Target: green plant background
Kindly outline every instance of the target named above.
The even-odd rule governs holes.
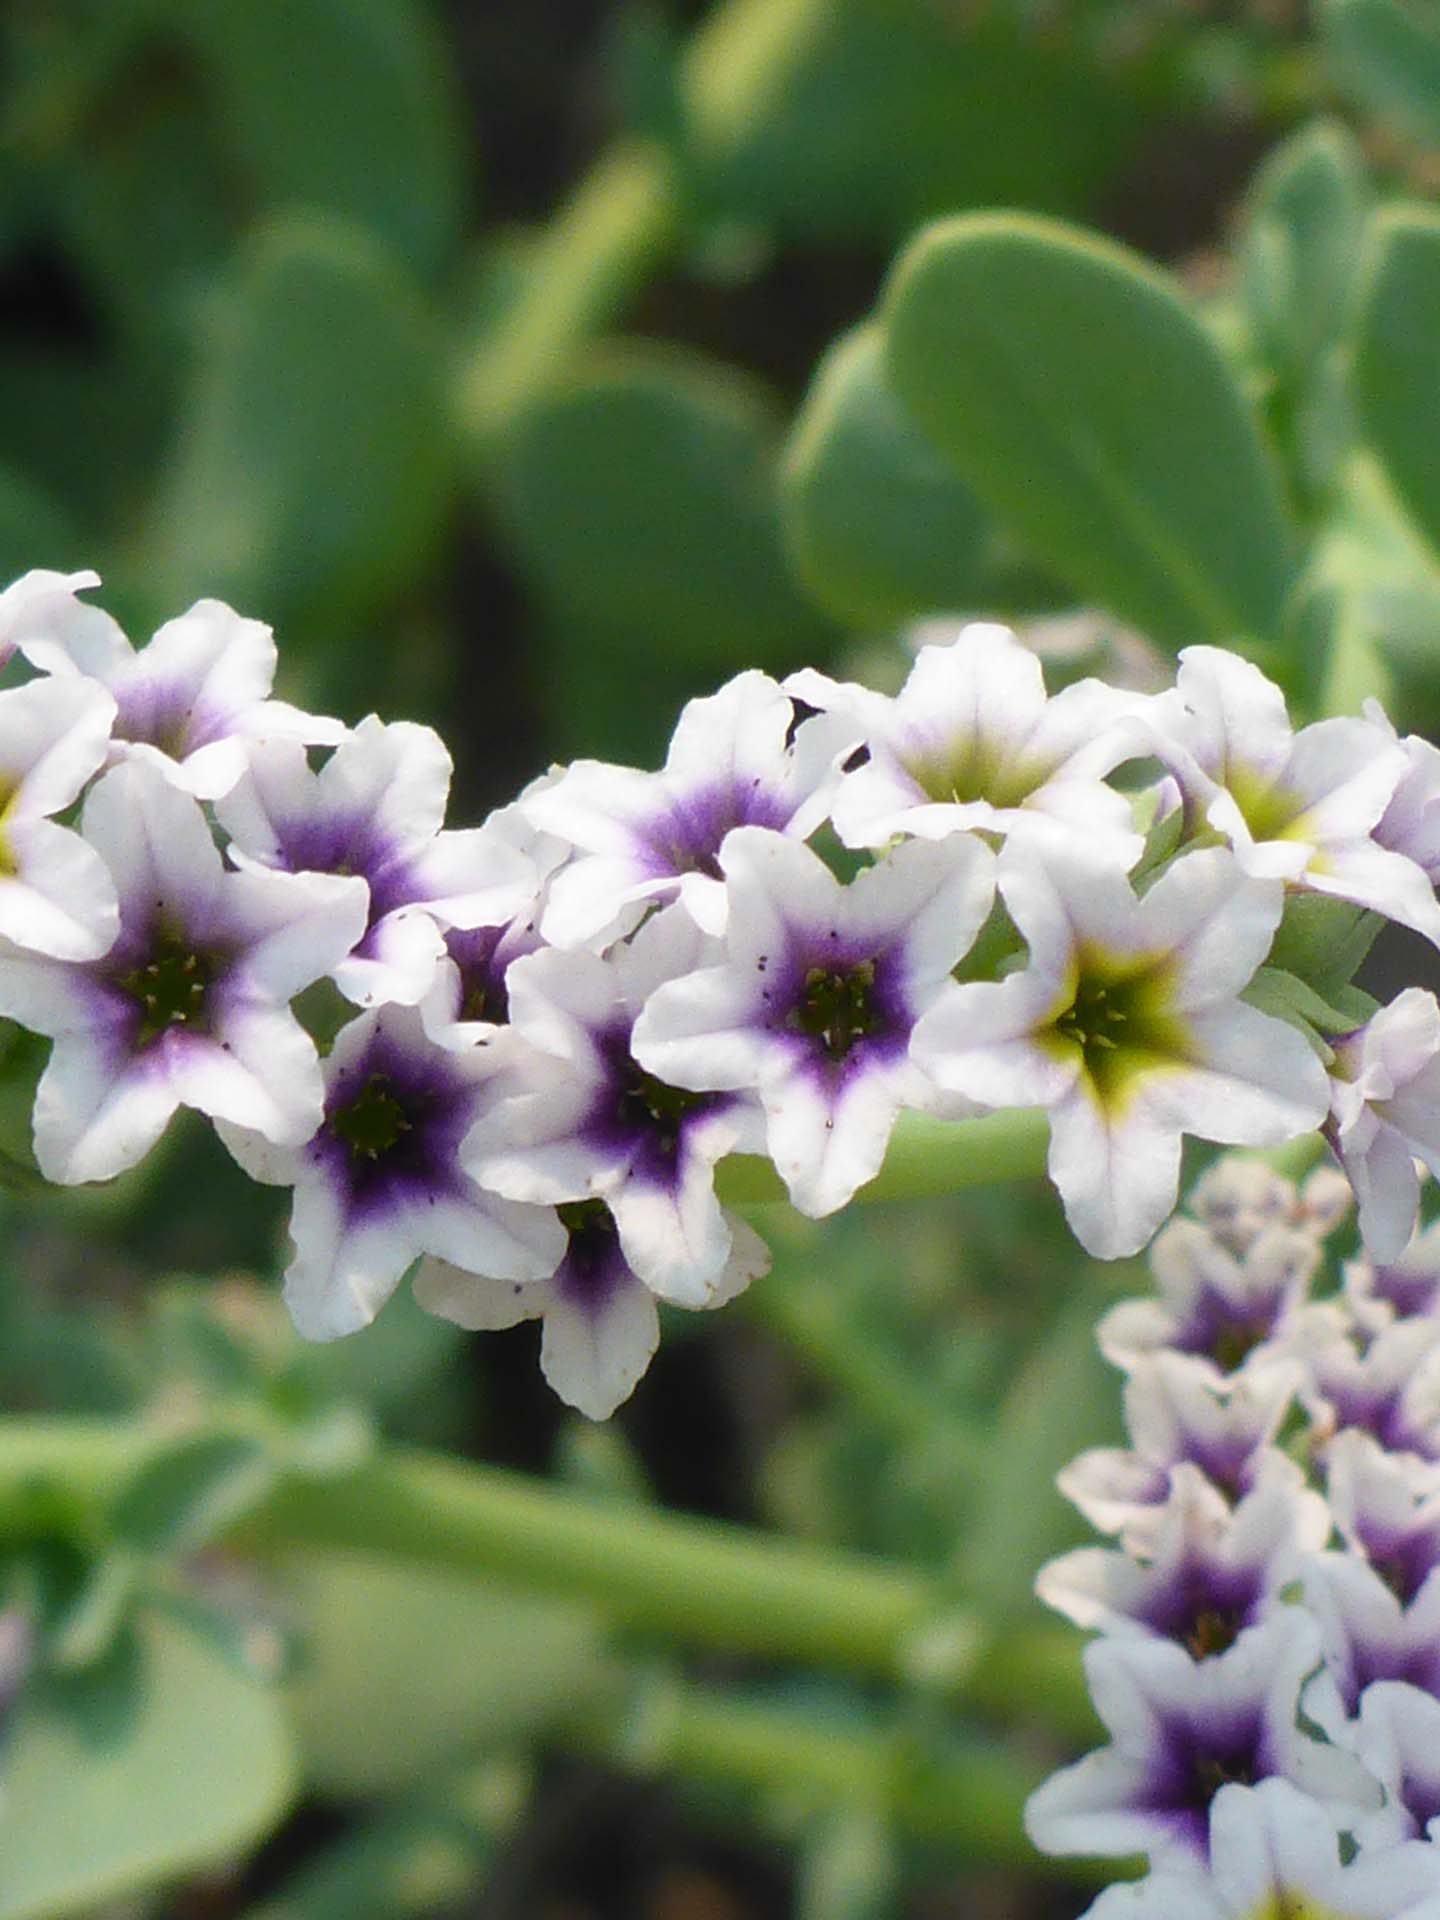
[[[348,0],[13,0],[0,14],[0,572],[93,565],[136,636],[202,592],[275,623],[287,695],[357,719],[372,709],[439,724],[456,754],[456,819],[476,819],[552,760],[588,753],[655,765],[681,702],[745,666],[819,664],[897,686],[911,621],[976,612],[1023,622],[1062,679],[1093,670],[1162,677],[1187,641],[1238,646],[1281,681],[1302,718],[1383,696],[1403,728],[1440,723],[1440,6],[1433,0],[1256,0],[1226,8],[1148,0],[715,0],[710,6]],[[113,1189],[62,1196],[30,1178],[26,1120],[36,1049],[9,1033],[0,1081],[0,1596],[37,1622],[36,1661],[0,1748],[0,1920],[102,1912],[299,1919],[438,1914],[862,1920],[1079,1914],[1094,1876],[1030,1858],[1017,1819],[1026,1788],[1090,1738],[1073,1644],[1029,1598],[1035,1566],[1079,1533],[1050,1485],[1065,1458],[1117,1429],[1118,1390],[1091,1352],[1095,1315],[1144,1277],[1081,1260],[1033,1173],[1034,1139],[819,1228],[765,1207],[776,1271],[713,1325],[675,1325],[629,1409],[604,1430],[562,1415],[536,1380],[533,1329],[477,1342],[395,1300],[374,1328],[334,1349],[302,1349],[274,1301],[283,1222],[198,1125]]]

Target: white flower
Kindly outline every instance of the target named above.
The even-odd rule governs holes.
[[[1169,1498],[1156,1512],[1153,1556],[1143,1565],[1129,1552],[1084,1547],[1050,1562],[1040,1573],[1035,1588],[1040,1599],[1086,1629],[1164,1637],[1182,1644],[1196,1659],[1215,1656],[1264,1615],[1292,1572],[1296,1554],[1321,1549],[1330,1535],[1330,1515],[1324,1499],[1282,1475],[1268,1474],[1235,1507],[1193,1466],[1182,1462],[1171,1471]]]
[[[1378,844],[1414,861],[1434,884],[1440,876],[1440,749],[1418,735],[1409,735],[1400,743],[1409,764],[1372,835]],[[1369,699],[1363,707],[1364,717],[1393,740],[1399,738],[1379,702]]]
[[[215,811],[232,840],[231,855],[241,866],[359,875],[369,887],[369,921],[357,946],[334,970],[339,989],[357,1005],[417,1004],[432,986],[445,949],[442,929],[504,925],[534,900],[538,883],[534,863],[505,833],[484,828],[442,832],[452,770],[451,756],[434,730],[407,722],[386,724],[371,715],[344,740],[317,774],[311,770],[302,748],[278,741],[252,750],[247,772]]]
[[[1412,1601],[1440,1562],[1440,1467],[1408,1453],[1390,1453],[1366,1432],[1351,1429],[1337,1435],[1326,1451],[1325,1468],[1328,1495],[1337,1528],[1351,1549],[1374,1565],[1403,1605]]]
[[[63,1183],[104,1180],[136,1164],[155,1143],[178,1106],[186,1105],[284,1143],[303,1140],[320,1120],[320,1071],[313,1044],[288,1009],[290,999],[336,965],[363,925],[364,897],[356,882],[327,878],[226,872],[198,803],[169,784],[152,768],[132,761],[106,773],[84,803],[83,835],[104,862],[119,899],[120,933],[102,958],[84,963],[8,955],[0,960],[0,1011],[56,1042],[38,1090],[34,1118],[36,1154],[45,1177]]]
[[[1219,1156],[1200,1178],[1186,1200],[1186,1207],[1218,1241],[1237,1257],[1244,1257],[1254,1239],[1269,1227],[1292,1223],[1298,1203],[1294,1184],[1273,1170],[1263,1159],[1251,1154],[1232,1153]]]
[[[1328,1104],[1327,1076],[1301,1034],[1238,999],[1268,953],[1283,905],[1279,883],[1246,877],[1229,851],[1213,848],[1182,855],[1140,899],[1106,848],[1061,831],[1033,829],[1009,837],[999,859],[1000,893],[1029,950],[1027,966],[1000,981],[950,985],[915,1029],[911,1053],[941,1087],[994,1108],[1044,1106],[1051,1122],[1049,1169],[1073,1231],[1087,1250],[1104,1259],[1135,1252],[1175,1208],[1183,1133],[1253,1147],[1279,1144],[1321,1124]]]
[[[724,962],[657,988],[635,1026],[632,1052],[642,1067],[664,1082],[702,1092],[756,1090],[765,1111],[766,1147],[798,1210],[816,1217],[839,1209],[878,1172],[900,1107],[938,1105],[938,1095],[906,1053],[914,1021],[936,998],[986,918],[993,897],[992,856],[980,840],[961,835],[940,843],[905,843],[843,887],[813,852],[798,841],[762,828],[740,828],[727,838],[720,858],[730,895]]]
[[[584,950],[549,949],[514,961],[506,977],[511,1031],[532,1045],[539,1057],[516,1054],[497,1103],[462,1145],[462,1160],[479,1182],[514,1199],[551,1204],[602,1198],[609,1209],[627,1265],[652,1291],[683,1306],[703,1306],[730,1260],[731,1231],[714,1192],[714,1164],[728,1152],[758,1149],[764,1129],[754,1101],[729,1093],[693,1093],[665,1085],[639,1067],[631,1052],[632,1028],[649,995],[666,981],[695,970],[711,945],[679,905],[662,911],[605,959]]]
[[[1413,1163],[1417,1154],[1433,1172],[1440,1171],[1440,1007],[1431,993],[1408,987],[1357,1031],[1334,1042],[1335,1061],[1332,1070],[1330,1135],[1356,1193],[1362,1237],[1370,1253],[1382,1263],[1402,1256],[1416,1225],[1420,1182]]]
[[[1155,744],[1206,823],[1229,840],[1247,874],[1271,877],[1372,908],[1440,943],[1440,908],[1425,872],[1407,857],[1377,843],[1373,833],[1407,771],[1407,756],[1390,731],[1367,719],[1332,718],[1293,733],[1282,693],[1254,665],[1220,648],[1194,647],[1183,650],[1174,695],[1159,697],[1152,711],[1167,717]]]
[[[1346,1427],[1369,1431],[1386,1447],[1434,1456],[1440,1453],[1440,1321],[1421,1319],[1398,1321],[1377,1327],[1360,1325],[1346,1304],[1328,1299],[1298,1309],[1277,1348],[1301,1361],[1307,1374],[1301,1393],[1314,1425],[1317,1445]]]
[[[50,818],[70,807],[106,758],[115,705],[102,689],[80,681],[39,680],[0,693],[0,937],[24,949],[67,960],[95,959],[111,945],[119,926],[115,889],[100,857],[80,836]]]
[[[679,897],[705,932],[723,932],[727,902],[718,859],[727,832],[742,825],[760,826],[804,838],[823,821],[839,739],[833,726],[811,718],[797,725],[794,704],[772,679],[753,669],[737,676],[715,695],[688,703],[676,727],[663,772],[649,773],[596,761],[576,761],[542,790],[528,795],[521,803],[537,825],[573,844],[578,856],[555,878],[541,928],[547,941],[562,946],[587,945],[629,930],[647,903]]]
[[[324,1063],[324,1113],[317,1131],[302,1145],[287,1151],[232,1127],[220,1133],[242,1166],[257,1180],[295,1188],[290,1232],[295,1252],[285,1276],[285,1299],[297,1328],[308,1339],[329,1340],[368,1325],[414,1261],[426,1254],[511,1286],[551,1275],[565,1253],[565,1236],[552,1210],[519,1205],[481,1190],[460,1165],[459,1143],[483,1110],[505,1048],[477,1046],[462,1053],[434,1045],[413,1008],[387,1006],[347,1023]]]
[[[247,743],[277,738],[322,745],[340,740],[344,730],[338,721],[311,715],[269,697],[278,663],[272,629],[213,600],[199,600],[188,612],[163,624],[138,653],[109,614],[75,597],[77,592],[100,584],[94,573],[61,576],[41,572],[14,583],[0,603],[0,633],[8,627],[30,662],[49,674],[87,676],[112,694],[117,708],[111,758],[146,760],[173,784],[199,798],[214,800],[229,790],[245,769]]]
[[[1085,1920],[1440,1920],[1440,1850],[1416,1843],[1382,1847],[1342,1863],[1341,1831],[1334,1813],[1284,1779],[1272,1778],[1253,1786],[1223,1785],[1211,1805],[1208,1869],[1158,1872],[1139,1882],[1111,1887],[1089,1909]]]
[[[1440,1306],[1440,1221],[1419,1232],[1396,1259],[1376,1263],[1364,1258],[1345,1263],[1345,1296],[1357,1318],[1368,1324],[1387,1323],[1390,1319],[1433,1315]]]
[[[1355,1749],[1370,1770],[1388,1786],[1393,1804],[1400,1810],[1408,1834],[1440,1840],[1440,1700],[1412,1685],[1395,1681],[1376,1681],[1366,1689],[1360,1703]],[[1440,1845],[1422,1849],[1440,1879]],[[1440,1899],[1436,1899],[1436,1920],[1440,1920]]]
[[[1246,1629],[1230,1648],[1198,1663],[1173,1641],[1133,1637],[1101,1639],[1085,1649],[1086,1674],[1096,1709],[1113,1743],[1061,1771],[1031,1796],[1025,1820],[1032,1840],[1043,1852],[1100,1855],[1147,1854],[1157,1869],[1204,1870],[1210,1863],[1210,1809],[1224,1783],[1284,1777],[1346,1816],[1371,1813],[1381,1804],[1382,1792],[1344,1742],[1345,1718],[1339,1697],[1321,1662],[1320,1636],[1314,1620],[1299,1607],[1281,1606],[1259,1625]]]
[[[1321,1256],[1315,1238],[1284,1224],[1270,1225],[1250,1242],[1244,1255],[1237,1258],[1197,1220],[1175,1218],[1162,1229],[1150,1248],[1149,1263],[1162,1297],[1123,1301],[1103,1316],[1096,1333],[1102,1351],[1111,1364],[1127,1369],[1142,1354],[1166,1347],[1207,1356],[1224,1371],[1231,1371],[1283,1329],[1287,1317],[1303,1299]]]
[[[1367,1688],[1377,1681],[1405,1681],[1434,1694],[1440,1687],[1440,1579],[1428,1576],[1412,1599],[1404,1602],[1376,1568],[1349,1552],[1322,1552],[1303,1559],[1298,1570],[1305,1606],[1320,1625],[1325,1663],[1348,1710],[1354,1712]]]
[[[1126,1381],[1123,1400],[1132,1449],[1099,1448],[1082,1453],[1057,1476],[1061,1492],[1102,1532],[1121,1533],[1128,1549],[1151,1554],[1175,1467],[1186,1461],[1198,1467],[1223,1492],[1235,1499],[1255,1486],[1262,1471],[1277,1473],[1302,1485],[1301,1470],[1272,1446],[1306,1376],[1295,1359],[1256,1359],[1242,1372],[1226,1377],[1201,1357],[1162,1351],[1136,1361]]]
[[[1127,868],[1142,850],[1127,797],[1106,787],[1102,778],[1125,759],[1150,751],[1147,734],[1136,722],[1146,701],[1090,678],[1047,697],[1040,661],[1007,628],[985,622],[965,625],[948,645],[923,645],[902,691],[893,699],[806,669],[787,680],[787,689],[845,725],[849,744],[863,744],[867,758],[844,774],[831,807],[836,830],[850,847],[883,847],[898,833],[936,839],[962,829],[1005,830],[1028,810],[1047,812],[1106,842]]]
[[[591,1419],[605,1419],[627,1398],[649,1364],[660,1338],[656,1296],[626,1262],[614,1218],[603,1201],[593,1200],[560,1207],[569,1245],[552,1278],[527,1285],[505,1285],[479,1280],[440,1261],[426,1261],[415,1278],[414,1291],[421,1305],[470,1329],[497,1330],[537,1316],[543,1320],[541,1367],[547,1381],[561,1398]],[[728,1223],[731,1240],[728,1262],[701,1305],[711,1308],[724,1304],[770,1266],[768,1248],[744,1222],[732,1217]]]

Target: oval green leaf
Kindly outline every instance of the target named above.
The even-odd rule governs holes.
[[[1051,222],[1009,215],[978,215],[940,223],[920,236],[897,263],[886,300],[891,378],[905,407],[979,497],[1076,590],[1163,641],[1266,639],[1277,625],[1293,564],[1294,541],[1266,447],[1219,350],[1168,279],[1128,251]]]
[[[1440,215],[1423,208],[1395,208],[1383,214],[1377,224],[1376,241],[1362,285],[1360,323],[1354,363],[1354,378],[1362,434],[1381,461],[1401,502],[1433,547],[1440,551],[1440,378]]]
[[[1320,11],[1321,34],[1331,71],[1338,86],[1356,102],[1426,147],[1440,147],[1440,19],[1435,9],[1403,5],[1400,0],[1325,0]]]

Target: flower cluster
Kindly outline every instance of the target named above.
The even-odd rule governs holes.
[[[954,1119],[1011,1106],[1045,1111],[1051,1173],[1077,1237],[1102,1258],[1143,1247],[1174,1207],[1182,1136],[1270,1147],[1325,1125],[1360,1194],[1363,1227],[1382,1256],[1408,1240],[1417,1208],[1413,1153],[1440,1158],[1440,1008],[1415,993],[1378,1012],[1350,981],[1372,931],[1387,917],[1440,941],[1432,873],[1440,758],[1396,737],[1380,713],[1293,729],[1280,694],[1251,664],[1212,647],[1188,650],[1171,689],[1144,696],[1087,680],[1049,694],[1035,656],[1006,628],[973,623],[922,649],[894,698],[804,671],[782,684],[752,671],[684,710],[659,773],[583,761],[545,775],[476,829],[446,826],[451,759],[431,729],[370,717],[351,729],[273,699],[276,649],[268,627],[204,600],[136,648],[86,593],[96,576],[31,572],[0,595],[0,662],[16,661],[0,698],[0,1013],[54,1042],[33,1110],[35,1158],[52,1181],[105,1181],[141,1160],[182,1105],[202,1111],[253,1178],[294,1190],[287,1300],[302,1333],[328,1339],[365,1325],[410,1270],[421,1302],[469,1328],[543,1319],[542,1365],[557,1391],[591,1416],[607,1415],[635,1384],[658,1340],[657,1303],[712,1308],[765,1269],[763,1242],[716,1197],[716,1163],[733,1152],[768,1155],[796,1208],[815,1217],[841,1208],[878,1172],[903,1109]],[[333,1045],[317,1046],[316,983],[346,1008]]]
[[[1040,1597],[1096,1636],[1086,1651],[1086,1677],[1111,1743],[1051,1778],[1029,1802],[1030,1834],[1044,1851],[1146,1857],[1148,1877],[1106,1891],[1091,1910],[1096,1920],[1324,1915],[1327,1920],[1436,1920],[1440,1913],[1440,1307],[1440,1225],[1425,1229],[1391,1264],[1350,1260],[1337,1287],[1326,1274],[1325,1239],[1344,1218],[1351,1194],[1339,1170],[1321,1167],[1299,1190],[1257,1160],[1220,1159],[1150,1250],[1159,1297],[1117,1306],[1100,1325],[1101,1350],[1124,1372],[1129,1447],[1082,1454],[1061,1477],[1062,1491],[1118,1546],[1070,1552],[1041,1571]]]

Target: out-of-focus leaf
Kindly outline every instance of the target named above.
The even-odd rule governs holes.
[[[605,1682],[599,1628],[586,1610],[437,1571],[351,1554],[305,1554],[286,1562],[285,1577],[302,1656],[289,1696],[311,1780],[325,1792],[357,1797],[394,1791],[461,1754],[490,1749],[533,1734]]]
[[[1354,377],[1361,433],[1379,457],[1398,496],[1433,549],[1440,553],[1440,388],[1440,216],[1425,209],[1395,208],[1382,215],[1377,223],[1375,247],[1362,283],[1359,332],[1355,353]]]
[[[913,427],[888,384],[879,329],[869,324],[837,341],[822,361],[793,431],[783,471],[785,526],[798,572],[818,603],[838,619],[860,625],[888,625],[919,614],[966,608],[977,601],[986,519],[949,462]]]
[[[1440,147],[1440,9],[1422,0],[1324,0],[1319,11],[1322,36],[1336,84],[1355,101],[1427,147]]]
[[[453,63],[440,37],[434,10],[419,0],[244,0],[182,0],[175,17],[208,64],[230,145],[261,206],[303,205],[332,210],[370,229],[421,273],[430,274],[446,264],[457,241],[461,216],[461,153]]]
[[[894,272],[886,303],[890,373],[904,406],[984,502],[1023,536],[1039,561],[1158,640],[1264,640],[1275,629],[1292,570],[1294,542],[1265,446],[1220,352],[1166,277],[1119,247],[1050,223],[1011,215],[982,215],[936,224],[906,251]]]
[[[674,661],[729,664],[740,653],[749,665],[801,658],[821,624],[790,578],[779,535],[776,469],[778,417],[767,395],[743,375],[696,355],[669,350],[636,349],[612,353],[556,388],[517,421],[504,457],[503,500],[508,524],[527,570],[558,611],[602,627],[624,629]]]
[[[294,1756],[286,1722],[275,1694],[180,1622],[159,1613],[141,1619],[99,1666],[75,1675],[40,1675],[30,1683],[16,1711],[5,1756],[5,1792],[0,1804],[0,1920],[46,1920],[134,1897],[188,1870],[209,1865],[253,1843],[281,1816],[295,1784]]]
[[[881,1809],[863,1805],[839,1808],[818,1821],[803,1852],[796,1904],[797,1920],[892,1920],[898,1910],[900,1877],[895,1842]]]
[[[276,1469],[260,1442],[242,1435],[193,1435],[163,1449],[145,1462],[116,1494],[109,1513],[111,1531],[138,1554],[180,1554],[195,1551],[253,1508],[272,1489]]]
[[[1248,195],[1247,217],[1239,249],[1239,289],[1251,328],[1270,365],[1281,372],[1305,378],[1322,351],[1346,330],[1359,250],[1370,198],[1363,157],[1351,135],[1339,124],[1320,122],[1304,130],[1272,152],[1256,175]]]
[[[181,445],[154,534],[157,588],[173,604],[203,592],[261,609],[276,622],[310,615],[335,628],[349,616],[396,593],[426,560],[440,529],[448,494],[450,448],[439,405],[440,355],[405,269],[366,235],[332,221],[298,217],[272,223],[258,232],[239,257],[202,352]]]
[[[889,238],[938,211],[997,202],[1078,211],[1123,151],[1129,115],[1061,25],[1044,37],[999,9],[942,8],[922,0],[743,0],[714,10],[691,44],[681,76],[693,158],[708,195],[722,212],[790,233]]]

